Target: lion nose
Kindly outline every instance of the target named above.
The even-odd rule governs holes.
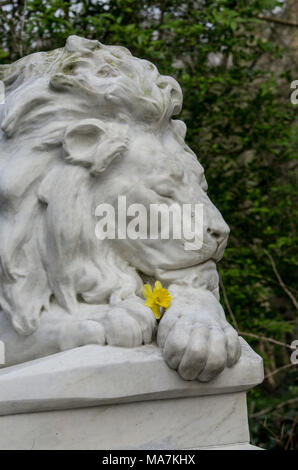
[[[207,232],[210,236],[216,240],[218,244],[222,244],[223,242],[227,241],[230,231],[230,230],[227,224],[222,220],[222,222],[220,223],[209,224],[207,228]]]

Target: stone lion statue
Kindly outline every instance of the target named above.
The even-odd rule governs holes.
[[[225,368],[234,366],[241,354],[237,332],[227,323],[219,301],[218,278],[216,264],[222,257],[230,230],[219,212],[207,196],[207,186],[203,169],[193,152],[185,143],[186,126],[182,121],[171,119],[182,110],[182,92],[174,78],[160,75],[153,63],[133,57],[127,49],[117,46],[105,46],[96,41],[70,36],[64,48],[30,55],[10,65],[0,66],[0,78],[5,84],[6,99],[0,110],[0,338],[5,345],[7,366],[83,345],[92,344],[133,347],[152,342],[155,337],[167,364],[187,380],[209,381]],[[183,240],[119,239],[98,240],[95,235],[95,210],[99,203],[115,204],[119,194],[126,196],[128,204],[140,203],[147,207],[152,203],[204,203],[204,222],[202,246],[197,250],[184,250]],[[172,300],[158,326],[151,309],[145,306],[142,290],[143,285],[148,279],[161,281],[171,293]]]

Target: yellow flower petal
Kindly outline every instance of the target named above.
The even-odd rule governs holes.
[[[152,295],[153,291],[152,293],[152,288],[150,284],[144,284],[143,289],[142,291],[145,298],[146,298]]]
[[[161,307],[168,308],[171,302],[172,298],[168,293],[166,293],[161,296],[158,303]]]
[[[150,307],[151,309],[155,304],[154,300],[149,298],[149,299],[146,300],[145,305],[146,306]]]
[[[156,318],[156,319],[160,319],[161,317],[160,311],[160,307],[158,305],[154,305],[152,308],[152,310]]]
[[[143,294],[146,299],[145,306],[149,307],[152,311],[158,321],[161,317],[160,308],[167,309],[171,302],[172,298],[168,290],[162,287],[162,283],[160,281],[156,281],[154,285],[153,291],[151,285],[147,284],[143,285]]]
[[[156,281],[154,286],[154,290],[157,289],[162,289],[163,287],[161,282],[160,281]]]

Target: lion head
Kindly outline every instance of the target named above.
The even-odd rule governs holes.
[[[28,335],[37,329],[41,315],[57,304],[68,312],[79,313],[82,304],[105,304],[116,298],[123,299],[142,290],[142,275],[169,278],[176,270],[218,261],[223,254],[229,229],[207,195],[207,186],[203,169],[196,157],[184,141],[186,128],[183,122],[171,118],[182,109],[182,93],[178,84],[173,78],[161,75],[152,63],[134,57],[123,47],[102,45],[98,42],[71,36],[63,49],[30,55],[11,65],[0,66],[0,77],[5,83],[6,101],[1,110],[0,159],[0,304],[19,334]],[[95,237],[96,207],[101,203],[116,204],[117,195],[125,195],[129,204],[139,203],[147,207],[153,203],[204,203],[204,239],[202,249],[195,251],[184,251],[183,240],[141,240],[121,239],[100,241]],[[218,288],[216,275],[210,290]]]

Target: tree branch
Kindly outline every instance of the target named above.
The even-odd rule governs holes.
[[[298,27],[298,23],[295,23],[287,21],[282,19],[271,17],[264,16],[262,15],[258,15],[257,18],[263,21],[265,21],[282,25],[287,26],[294,27]]]
[[[279,341],[272,338],[267,338],[269,337],[261,336],[253,333],[241,332],[240,330],[239,335],[242,336],[246,336],[258,339],[262,341],[265,341],[270,342],[277,345],[285,347],[289,349],[293,350],[297,349],[295,347],[285,343]]]
[[[237,322],[233,312],[230,305],[226,292],[226,291],[221,277],[219,273],[219,280],[220,286],[222,290],[224,298],[225,303],[229,313],[231,317],[234,324],[234,326],[237,332],[239,332],[239,330]]]
[[[264,380],[269,378],[278,373],[282,370],[295,366],[297,364],[292,363],[288,363],[290,364],[287,364],[283,366],[278,368],[272,372],[268,374],[264,377]]]
[[[270,261],[274,272],[278,280],[280,285],[286,294],[288,295],[296,309],[298,310],[298,303],[296,299],[284,283],[280,275],[277,270],[276,265],[272,257],[268,251],[266,250],[264,250],[265,254],[266,254]]]
[[[263,415],[269,413],[267,412],[273,411],[276,409],[280,409],[286,405],[296,403],[298,400],[298,398],[293,398],[279,404],[275,407],[267,408],[251,415],[250,414],[250,418],[255,418]]]

